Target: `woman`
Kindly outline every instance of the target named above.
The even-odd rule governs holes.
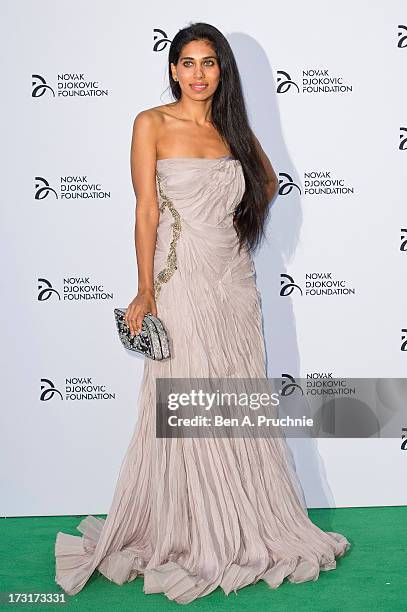
[[[324,533],[311,522],[283,438],[156,438],[155,433],[155,378],[224,378],[266,378],[264,340],[262,332],[260,303],[251,251],[260,243],[270,201],[276,193],[278,181],[271,164],[249,127],[237,66],[227,39],[214,27],[200,22],[178,31],[169,50],[169,80],[175,102],[141,112],[135,119],[131,151],[132,179],[137,200],[135,237],[138,268],[138,294],[127,308],[125,317],[132,333],[139,333],[144,315],[149,312],[161,318],[171,341],[171,358],[163,361],[145,360],[137,425],[121,467],[111,508],[105,521],[88,515],[78,526],[84,537],[58,533],[56,543],[56,581],[69,595],[79,592],[95,569],[119,585],[143,575],[145,593],[163,592],[168,598],[185,604],[220,587],[227,593],[263,579],[274,589],[287,577],[292,583],[318,579],[320,570],[331,570],[350,545],[345,537],[334,532]]]

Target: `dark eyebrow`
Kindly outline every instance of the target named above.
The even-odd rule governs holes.
[[[194,60],[195,58],[187,56],[188,57],[182,57],[180,59],[179,57],[180,61],[185,60]],[[217,57],[215,56],[207,56],[202,58],[203,60],[210,59],[217,59]]]

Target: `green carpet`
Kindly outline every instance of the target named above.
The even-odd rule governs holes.
[[[112,583],[96,571],[83,589],[75,596],[66,596],[67,604],[39,604],[1,605],[0,609],[61,610],[65,609],[98,612],[118,612],[125,611],[158,612],[172,610],[235,612],[244,610],[297,612],[306,611],[391,611],[407,609],[404,597],[407,592],[407,562],[405,528],[407,521],[407,506],[392,507],[325,509],[309,509],[309,516],[323,531],[336,531],[345,535],[353,546],[344,557],[337,560],[337,569],[321,573],[318,581],[291,585],[286,579],[275,591],[262,581],[226,595],[220,588],[206,596],[186,605],[170,601],[162,594],[143,594],[143,577],[121,586]],[[54,580],[54,544],[57,531],[80,535],[76,528],[82,517],[78,516],[0,518],[0,592],[24,592],[63,593]]]

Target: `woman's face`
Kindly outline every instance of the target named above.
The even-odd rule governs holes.
[[[220,68],[216,53],[214,49],[208,41],[200,40],[192,41],[183,47],[176,65],[171,62],[171,69],[173,78],[179,82],[182,94],[195,100],[204,100],[213,95],[217,88],[220,78]]]

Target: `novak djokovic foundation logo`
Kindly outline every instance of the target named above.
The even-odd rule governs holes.
[[[308,196],[314,196],[323,195],[325,196],[355,194],[355,190],[353,186],[348,185],[344,179],[336,176],[333,170],[312,170],[304,172],[303,183],[303,187],[297,184],[289,173],[283,172],[279,172],[279,195],[282,196],[290,195],[295,188],[299,193]]]
[[[55,98],[90,97],[104,97],[109,95],[108,89],[101,87],[98,80],[94,80],[84,73],[59,73],[53,78],[46,78],[42,75],[38,74],[32,74],[32,90],[31,97],[38,98],[45,96]]]
[[[304,189],[303,191],[304,195],[312,196],[325,195],[341,195],[354,194],[355,191],[353,186],[347,185],[345,179],[336,176],[332,170],[316,170],[312,171],[304,172]]]
[[[93,377],[81,376],[71,376],[65,377],[63,385],[56,386],[53,380],[46,378],[41,378],[41,384],[40,401],[50,401],[55,399],[71,401],[108,400],[116,399],[116,393],[108,390],[105,384],[101,384],[94,381]]]
[[[104,189],[101,183],[87,177],[87,175],[65,175],[58,178],[56,182],[51,182],[42,176],[35,176],[35,200],[43,200],[47,198],[65,199],[109,199],[111,196],[111,192]]]
[[[403,24],[399,24],[398,26],[397,39],[397,47],[400,48],[406,49],[407,47],[407,26]]]
[[[308,272],[303,275],[303,282],[296,281],[292,275],[285,273],[280,273],[280,296],[285,297],[290,296],[294,293],[311,297],[336,296],[340,295],[345,296],[356,294],[356,289],[348,284],[351,282],[344,279],[335,278],[333,272]]]
[[[162,29],[158,28],[153,28],[153,52],[159,52],[163,51],[172,43],[168,36],[166,32]]]
[[[407,150],[407,127],[403,126],[400,126],[399,141],[399,147],[398,145],[399,150],[403,150],[403,151]]]
[[[347,378],[338,378],[331,372],[309,372],[297,382],[296,378],[286,373],[282,375],[282,384],[281,395],[287,397],[295,393],[306,396],[311,395],[327,395],[344,396],[355,395],[355,390],[354,379],[348,379],[353,382],[350,385]]]
[[[353,91],[353,86],[345,81],[343,77],[335,74],[326,68],[307,68],[301,70],[298,76],[292,77],[292,73],[282,70],[277,70],[277,93],[282,94],[288,93],[315,94],[341,94],[348,93]]]
[[[88,276],[78,277],[72,276],[64,278],[55,285],[49,279],[42,277],[38,279],[38,301],[46,301],[52,299],[59,301],[84,301],[107,300],[112,300],[114,296],[113,292],[106,291],[103,285],[94,281]]]

